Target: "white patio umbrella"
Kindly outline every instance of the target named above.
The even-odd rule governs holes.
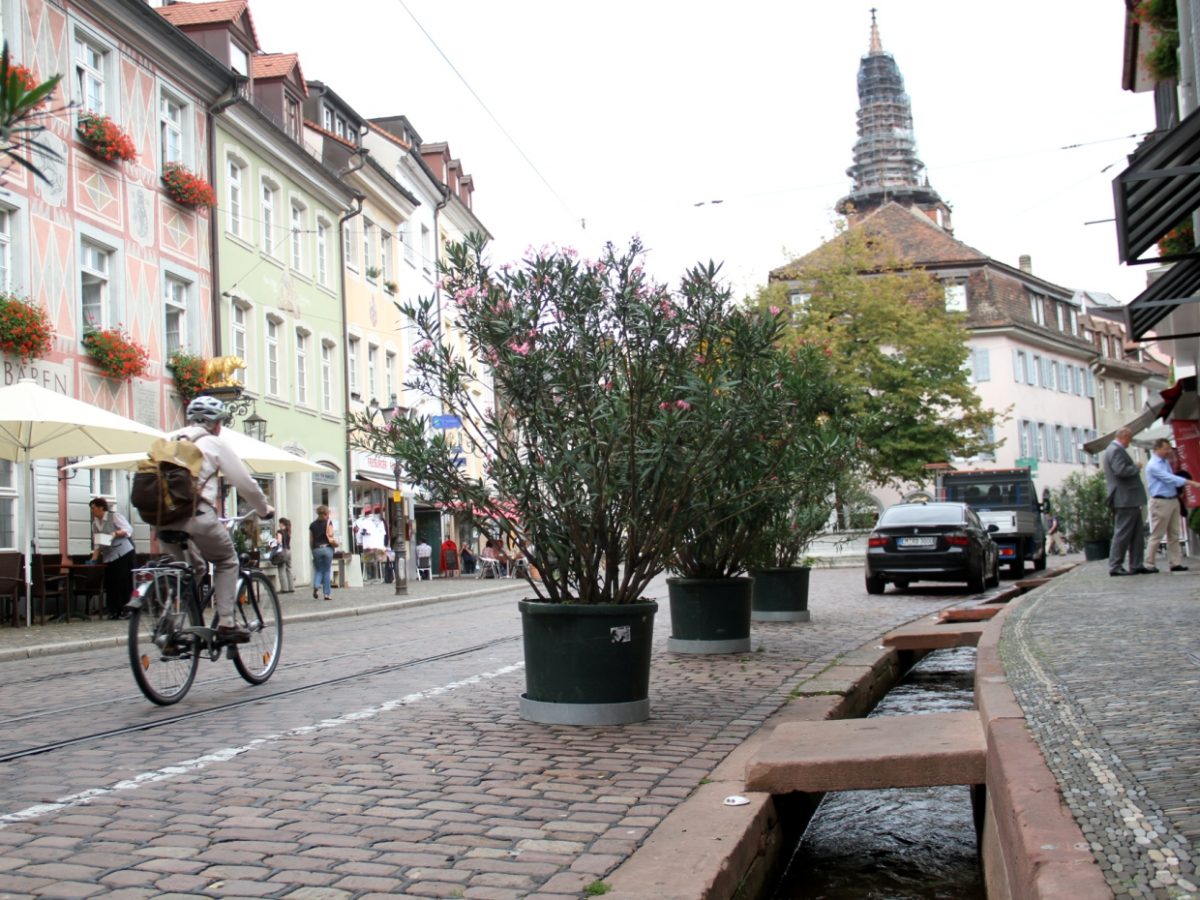
[[[27,499],[26,534],[22,544],[26,557],[26,603],[27,625],[31,623],[32,567],[36,516],[33,471],[33,460],[103,453],[145,452],[154,440],[166,436],[159,430],[62,394],[43,388],[31,379],[21,379],[17,383],[0,389],[0,457],[23,464],[26,471]]]
[[[313,462],[270,444],[251,437],[233,428],[222,427],[220,438],[236,452],[252,473],[260,475],[293,472],[321,472],[328,471],[327,467]],[[138,463],[146,458],[145,452],[93,456],[63,467],[65,471],[79,468],[132,470],[137,468]]]

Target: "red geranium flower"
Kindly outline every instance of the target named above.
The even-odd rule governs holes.
[[[180,204],[194,208],[202,206],[209,207],[216,204],[216,197],[212,186],[204,179],[176,161],[165,164],[162,178],[168,194],[174,200]]]
[[[105,161],[111,162],[116,159],[134,162],[137,158],[137,151],[132,138],[117,125],[110,117],[90,112],[85,112],[80,114],[77,126],[77,131],[83,143],[97,156]]]

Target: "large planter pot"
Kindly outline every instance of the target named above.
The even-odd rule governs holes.
[[[643,721],[649,717],[648,687],[654,616],[659,606],[654,601],[619,605],[578,605],[520,601],[522,620],[527,689],[520,702],[520,715],[527,720],[549,724],[588,725],[616,725]]]
[[[667,578],[670,605],[672,633],[667,648],[678,653],[718,654],[747,652],[751,649],[750,632],[753,579],[748,577],[722,579]]]
[[[752,605],[752,621],[805,622],[811,620],[808,607],[810,567],[781,567],[754,570],[750,573],[753,578]]]
[[[1111,546],[1110,539],[1102,539],[1100,540],[1092,540],[1085,542],[1084,548],[1085,558],[1088,561],[1094,561],[1107,560],[1109,556]]]

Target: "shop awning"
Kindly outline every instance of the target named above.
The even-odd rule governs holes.
[[[1166,415],[1163,411],[1165,402],[1162,398],[1152,402],[1135,418],[1124,425],[1135,435],[1150,427],[1159,417]],[[1119,429],[1117,429],[1083,444],[1084,451],[1091,454],[1100,453],[1111,443]]]
[[[396,490],[396,481],[392,478],[388,478],[379,474],[358,471],[355,476],[355,480],[359,482],[367,482],[384,488],[390,491]]]
[[[1147,333],[1186,304],[1197,304],[1200,300],[1200,257],[1183,260],[1175,264],[1128,304],[1126,311],[1128,331],[1132,340],[1142,340]],[[1181,327],[1185,330],[1179,333],[1164,333],[1161,329],[1156,332],[1155,339],[1162,340],[1199,337],[1200,332],[1195,321],[1188,325],[1188,319],[1195,319],[1200,312],[1199,308],[1191,310],[1189,317],[1174,316],[1167,331],[1176,332]]]
[[[1134,263],[1159,240],[1200,206],[1200,108],[1185,118],[1178,126],[1149,140],[1130,157],[1130,165],[1113,182],[1114,200],[1120,260],[1127,263]]]

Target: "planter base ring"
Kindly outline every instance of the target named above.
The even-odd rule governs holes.
[[[699,654],[722,654],[750,652],[752,646],[750,637],[722,640],[694,640],[680,639],[672,637],[668,641],[668,648],[669,652]]]
[[[600,726],[629,724],[645,721],[650,716],[650,703],[648,699],[625,702],[603,703],[562,703],[531,700],[523,693],[520,698],[519,713],[524,720],[545,724],[584,726]]]
[[[811,620],[810,611],[806,610],[784,611],[768,611],[752,610],[752,621],[763,622],[808,622]]]

